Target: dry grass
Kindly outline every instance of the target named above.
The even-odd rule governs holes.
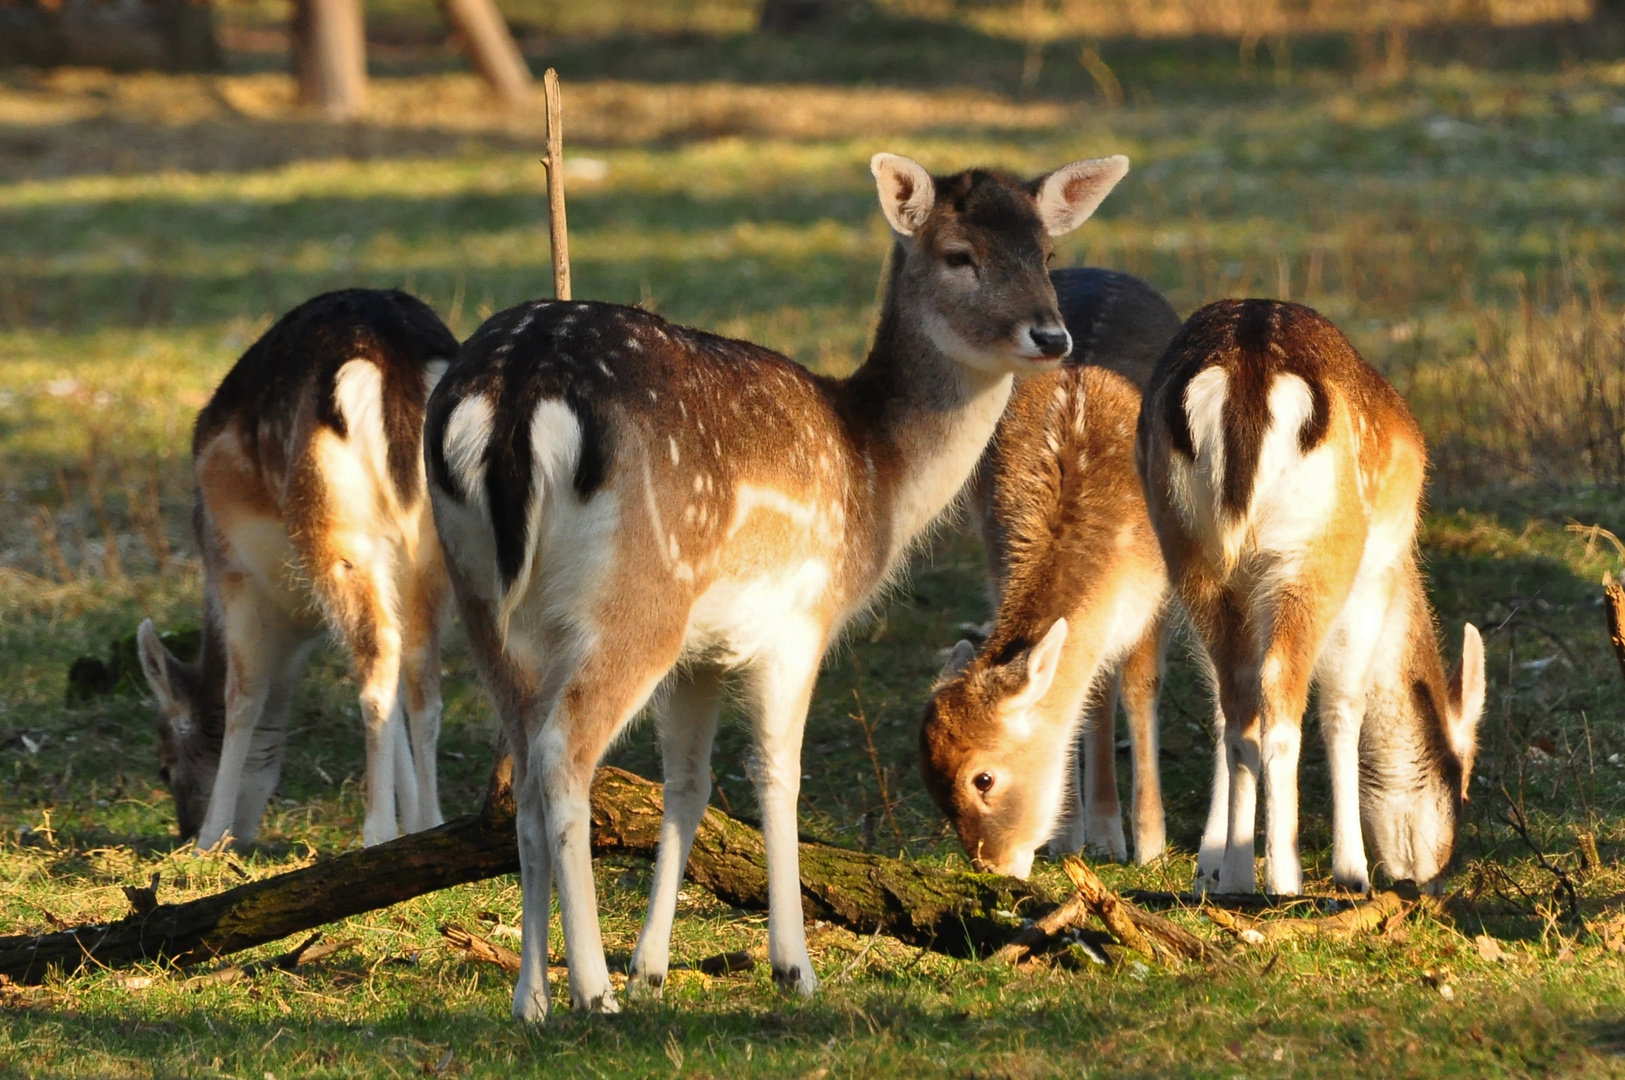
[[[1565,265],[1553,279],[1520,289],[1513,309],[1479,308],[1474,313],[1472,350],[1458,362],[1440,365],[1424,377],[1430,393],[1455,403],[1454,417],[1439,408],[1434,437],[1438,457],[1455,485],[1468,488],[1509,482],[1554,490],[1597,489],[1617,494],[1625,490],[1625,311],[1589,267]]]

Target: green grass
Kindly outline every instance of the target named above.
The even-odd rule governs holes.
[[[1130,94],[1120,109],[1100,106],[1086,74],[1058,48],[1023,96],[1020,47],[961,30],[887,28],[805,44],[730,36],[571,38],[555,46],[571,103],[571,151],[608,163],[602,181],[572,180],[569,218],[577,296],[650,304],[671,318],[765,342],[822,371],[846,371],[863,355],[886,238],[865,164],[877,148],[912,153],[940,171],[980,162],[1029,173],[1082,155],[1127,152],[1136,168],[1095,219],[1062,245],[1059,261],[1113,266],[1147,276],[1184,312],[1223,294],[1288,295],[1322,307],[1407,394],[1441,453],[1423,547],[1450,652],[1466,619],[1488,631],[1490,704],[1456,880],[1474,899],[1454,921],[1418,915],[1379,938],[1255,949],[1221,941],[1227,961],[1189,970],[1001,969],[814,927],[812,953],[826,989],[807,1004],[780,999],[765,976],[675,973],[665,1002],[606,1019],[559,1014],[534,1032],[507,1020],[509,980],[441,948],[437,924],[519,916],[513,881],[458,888],[330,929],[359,944],[306,972],[201,988],[176,971],[96,972],[32,990],[0,989],[0,1073],[39,1076],[406,1076],[450,1060],[443,1075],[940,1076],[1496,1076],[1625,1075],[1625,959],[1601,943],[1625,886],[1625,715],[1598,601],[1600,575],[1625,569],[1612,542],[1564,530],[1569,518],[1621,532],[1624,503],[1605,483],[1544,489],[1485,456],[1506,389],[1474,356],[1485,325],[1521,326],[1521,298],[1556,306],[1590,273],[1615,314],[1625,257],[1625,65],[1529,61],[1513,72],[1435,66],[1393,86],[1357,85],[1337,49],[1302,48],[1287,86],[1236,77],[1233,46],[1175,44],[1107,52]],[[546,291],[551,276],[534,124],[490,111],[466,76],[410,73],[377,80],[367,121],[336,130],[288,108],[285,82],[244,66],[220,78],[0,76],[0,934],[123,914],[123,887],[162,872],[165,900],[197,895],[358,843],[362,767],[353,688],[337,655],[318,653],[299,693],[283,785],[254,852],[201,860],[176,847],[147,704],[129,698],[63,705],[65,670],[151,614],[164,627],[195,622],[199,582],[187,531],[189,423],[216,380],[275,315],[319,290],[351,284],[408,286],[467,334],[487,312]],[[917,778],[916,724],[941,651],[987,611],[975,542],[951,527],[922,555],[907,582],[829,658],[808,725],[803,828],[829,840],[950,863],[960,858]],[[1183,887],[1206,804],[1208,704],[1177,649],[1162,712],[1173,857],[1157,868],[1104,870],[1117,887]],[[448,813],[476,805],[489,761],[492,721],[463,644],[451,642],[442,764]],[[764,921],[688,888],[674,948],[682,964],[761,941]],[[628,958],[641,917],[646,866],[600,864],[600,901],[612,966]],[[1313,737],[1305,752],[1303,838],[1311,884],[1329,886],[1326,773]],[[1502,820],[1510,801],[1527,809],[1533,842],[1580,884],[1579,922],[1553,901],[1552,878]],[[738,718],[718,738],[716,801],[751,816]],[[652,733],[638,725],[612,758],[656,777]],[[1471,939],[1486,930],[1504,941],[1509,961],[1483,961]],[[1582,865],[1580,833],[1594,833],[1602,865]],[[154,512],[174,553],[159,573]],[[1221,940],[1200,916],[1178,916],[1196,932]]]

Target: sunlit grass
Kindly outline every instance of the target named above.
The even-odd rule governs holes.
[[[987,89],[711,82],[699,89],[655,79],[568,80],[570,154],[604,164],[569,180],[576,295],[650,306],[669,317],[764,343],[824,372],[848,371],[863,355],[887,243],[866,164],[875,149],[912,153],[940,172],[979,162],[1030,174],[1080,156],[1127,152],[1135,170],[1057,260],[1111,266],[1147,276],[1184,312],[1224,294],[1281,295],[1319,306],[1408,394],[1439,452],[1424,548],[1448,650],[1467,619],[1487,630],[1492,695],[1458,878],[1479,906],[1453,924],[1422,915],[1377,940],[1250,951],[1203,971],[1005,969],[814,928],[813,957],[827,990],[809,1005],[779,1000],[764,973],[720,979],[677,972],[665,1003],[609,1020],[561,1016],[540,1034],[507,1021],[508,978],[463,962],[438,945],[438,923],[519,915],[511,880],[454,889],[329,929],[359,944],[309,972],[203,988],[162,969],[93,973],[0,997],[0,1071],[39,1076],[390,1076],[446,1065],[446,1074],[858,1076],[1620,1074],[1622,959],[1553,904],[1552,879],[1500,820],[1510,799],[1523,801],[1542,849],[1578,881],[1594,922],[1625,887],[1625,721],[1595,584],[1625,564],[1603,533],[1567,531],[1568,518],[1622,533],[1619,496],[1595,485],[1531,489],[1527,473],[1481,459],[1504,388],[1485,363],[1490,326],[1516,331],[1525,299],[1559,321],[1578,267],[1593,275],[1600,321],[1617,314],[1625,245],[1625,64],[1510,75],[1448,66],[1379,88],[1306,64],[1283,90],[1252,84],[1190,89],[1124,68],[1130,104],[1108,110],[1064,81],[1025,101]],[[337,130],[296,112],[283,75],[121,79],[73,72],[0,80],[0,178],[0,934],[123,914],[123,888],[161,872],[163,900],[198,896],[242,879],[232,862],[176,851],[146,703],[120,697],[64,706],[65,670],[150,616],[166,628],[195,622],[200,582],[190,536],[190,422],[218,378],[276,315],[317,291],[354,284],[411,288],[466,335],[489,312],[549,290],[549,251],[534,118],[501,116],[466,76],[379,79],[366,122]],[[945,863],[960,858],[917,778],[916,722],[945,647],[987,612],[978,550],[953,528],[923,555],[907,583],[829,659],[808,725],[802,823],[809,834]],[[234,859],[252,877],[358,844],[362,765],[354,689],[338,655],[319,653],[295,700],[288,760],[258,848]],[[1174,858],[1149,870],[1106,869],[1119,887],[1184,888],[1206,801],[1209,705],[1176,648],[1161,716]],[[464,647],[451,641],[442,763],[448,813],[471,810],[483,789],[493,728]],[[683,963],[761,941],[761,920],[689,888],[674,949]],[[639,925],[646,867],[600,865],[600,896],[611,963],[625,965]],[[1326,777],[1314,738],[1306,744],[1303,839],[1310,882],[1329,887]],[[750,815],[745,727],[730,715],[714,762],[719,803]],[[639,725],[614,761],[656,776],[652,733]],[[1470,938],[1485,929],[1504,939],[1511,961],[1481,960]],[[1580,833],[1593,832],[1605,865],[1581,867]],[[858,713],[870,723],[885,773],[878,784]],[[152,514],[165,522],[166,563],[145,527]],[[875,827],[888,798],[898,824]]]

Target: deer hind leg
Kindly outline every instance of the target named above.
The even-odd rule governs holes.
[[[520,965],[512,1006],[512,1016],[521,1022],[540,1023],[546,1020],[550,1007],[550,988],[548,978],[548,944],[553,885],[551,852],[547,839],[545,808],[539,773],[531,767],[530,754],[511,750],[526,745],[522,736],[527,718],[541,713],[540,698],[525,689],[502,665],[489,665],[484,673],[502,722],[504,740],[513,758],[513,784],[522,899]]]
[[[1160,781],[1157,712],[1163,669],[1166,616],[1158,616],[1148,628],[1145,635],[1125,659],[1118,677],[1129,729],[1133,763],[1131,807],[1135,862],[1143,866],[1161,857],[1166,847],[1166,829]]]
[[[1260,673],[1263,660],[1252,629],[1229,594],[1220,594],[1202,610],[1192,610],[1193,619],[1202,630],[1210,674],[1217,692],[1219,718],[1216,727],[1216,759],[1213,803],[1198,865],[1198,888],[1213,886],[1220,892],[1253,892],[1257,889],[1254,855],[1258,784],[1262,766]],[[1214,851],[1216,820],[1223,817],[1222,845]]]
[[[660,996],[668,970],[670,941],[678,893],[696,831],[705,811],[711,791],[710,761],[723,692],[720,672],[704,668],[674,676],[659,698],[655,709],[664,771],[664,812],[647,917],[633,956],[628,985],[628,994]]]
[[[1337,606],[1320,596],[1303,597],[1289,592],[1275,600],[1272,640],[1261,668],[1263,763],[1266,792],[1266,879],[1269,892],[1285,895],[1301,891],[1302,873],[1298,842],[1298,768],[1302,737],[1302,721],[1313,671],[1326,639]]]
[[[801,774],[801,746],[808,708],[824,646],[824,635],[819,628],[792,624],[751,669],[747,685],[754,705],[756,754],[751,768],[761,808],[767,863],[769,910],[769,957],[774,979],[780,988],[809,997],[819,986],[806,946],[799,875],[797,804]]]
[[[612,740],[644,705],[678,658],[681,628],[666,641],[622,625],[617,634],[603,629],[599,639],[613,644],[558,650],[564,658],[579,657],[541,724],[527,727],[529,763],[526,779],[538,784],[545,831],[558,888],[573,1007],[588,1011],[612,1013],[620,1011],[609,980],[598,919],[590,844],[590,787],[594,771]]]
[[[399,836],[399,821],[414,822],[418,815],[418,792],[400,708],[402,641],[389,567],[393,555],[354,537],[342,553],[323,551],[314,577],[328,615],[350,651],[360,692],[366,762],[367,804],[362,840],[368,847]]]
[[[436,551],[433,568],[418,570],[403,590],[403,636],[401,670],[401,689],[410,737],[410,759],[414,769],[414,785],[417,796],[417,811],[414,817],[402,817],[404,828],[413,832],[440,826],[444,820],[438,792],[437,749],[442,713],[440,635],[446,609],[446,578]]]
[[[240,841],[249,842],[257,832],[259,813],[275,784],[280,764],[281,730],[259,737],[258,729],[272,703],[285,713],[286,689],[307,634],[275,602],[243,574],[222,575],[220,594],[227,647],[224,729],[217,774],[196,846],[209,850],[236,828],[246,831],[232,834]],[[244,782],[252,760],[255,770],[250,784]],[[261,752],[254,754],[257,736]]]

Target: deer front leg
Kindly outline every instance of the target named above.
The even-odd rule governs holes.
[[[1092,855],[1122,862],[1127,856],[1115,762],[1115,729],[1119,687],[1116,673],[1107,673],[1097,679],[1086,707],[1083,734],[1083,794],[1085,846]]]
[[[1218,891],[1220,874],[1228,844],[1229,831],[1230,781],[1229,757],[1226,745],[1224,713],[1215,702],[1213,749],[1214,768],[1210,796],[1210,805],[1199,847],[1195,885],[1195,892]]]
[[[1322,734],[1325,742],[1332,790],[1333,812],[1332,816],[1333,836],[1332,864],[1334,883],[1353,892],[1364,893],[1370,890],[1369,870],[1364,850],[1359,801],[1359,736],[1365,709],[1364,695],[1340,694],[1324,687],[1320,714]]]
[[[305,642],[290,648],[280,669],[271,680],[259,720],[252,735],[235,806],[232,833],[239,843],[254,842],[266,806],[279,781],[286,743],[288,713],[292,690],[311,642]]]
[[[1133,761],[1132,820],[1136,864],[1146,865],[1161,857],[1166,847],[1166,827],[1160,781],[1157,708],[1162,676],[1165,617],[1159,617],[1125,660],[1119,678],[1121,694],[1128,720]]]
[[[780,988],[810,997],[819,986],[806,946],[799,872],[797,814],[803,729],[823,648],[823,635],[810,629],[785,635],[776,651],[761,658],[751,673],[750,686],[756,708],[756,756],[752,769],[761,808],[767,864],[769,908],[769,957],[774,979]]]
[[[706,808],[711,790],[710,761],[722,696],[721,674],[708,668],[677,677],[656,709],[664,776],[664,812],[647,917],[632,958],[628,987],[629,995],[659,997],[669,968],[670,940],[678,893],[695,834]]]

